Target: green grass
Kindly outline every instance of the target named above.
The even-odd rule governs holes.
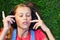
[[[37,8],[39,14],[40,12],[40,15],[42,19],[49,28],[54,36],[56,40],[60,40],[60,30],[59,32],[60,28],[60,0],[28,0],[35,4],[36,9]],[[14,6],[20,3],[24,3],[28,1],[26,0],[0,0],[0,27],[2,27],[2,13],[1,13],[3,9],[5,11],[6,17],[8,15],[11,10],[12,10]]]

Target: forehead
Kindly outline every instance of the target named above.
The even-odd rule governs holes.
[[[22,12],[23,13],[30,12],[31,14],[31,11],[29,7],[19,7],[16,9],[16,13]]]

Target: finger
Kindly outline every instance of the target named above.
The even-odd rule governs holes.
[[[37,24],[38,23],[36,23],[33,28],[34,30],[36,28]]]
[[[13,24],[12,20],[9,20],[10,23]]]
[[[38,20],[31,20],[33,21],[29,21],[32,22],[38,22]]]
[[[15,20],[11,18],[12,21],[15,22]]]
[[[36,29],[40,26],[38,24],[35,29]]]
[[[2,11],[2,15],[3,19],[5,19],[5,15],[4,11]]]
[[[39,20],[41,19],[37,12],[36,11],[36,15]]]
[[[12,25],[14,21],[12,18],[8,18],[7,21],[11,23]]]
[[[9,17],[16,17],[13,15],[8,15],[10,16],[6,16]]]
[[[14,22],[16,21],[12,18],[9,19],[13,22]]]

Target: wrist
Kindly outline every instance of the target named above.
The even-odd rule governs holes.
[[[50,32],[50,30],[48,28],[44,31],[46,32]]]
[[[6,32],[9,30],[7,28],[3,28],[3,31]]]
[[[48,32],[46,31],[50,31],[48,27],[43,23],[41,26],[42,26],[43,31]]]

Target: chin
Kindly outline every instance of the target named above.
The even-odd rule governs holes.
[[[20,28],[25,30],[29,29],[29,26],[24,25],[22,28],[22,26],[18,28]]]
[[[26,30],[30,29],[28,28],[22,28],[20,29]]]
[[[28,26],[24,26],[23,29],[28,29],[29,27]]]

